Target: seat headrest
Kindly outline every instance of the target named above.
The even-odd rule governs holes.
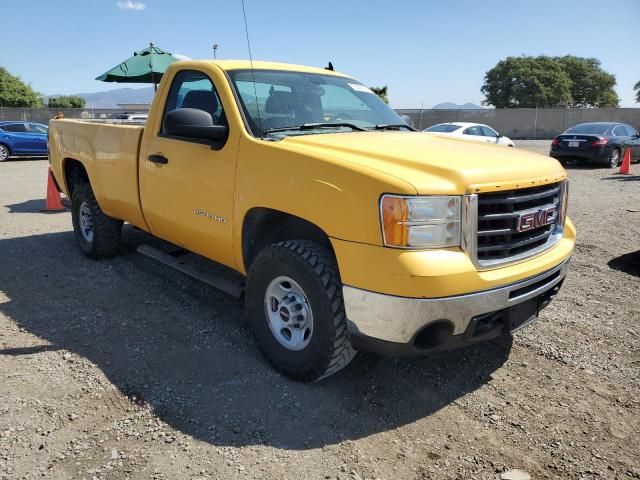
[[[182,104],[182,108],[194,108],[206,111],[213,116],[218,108],[218,101],[214,92],[206,90],[192,90],[187,93],[184,98]]]
[[[267,99],[265,105],[265,110],[267,113],[278,114],[291,114],[295,112],[295,99],[292,92],[280,91],[273,91]]]

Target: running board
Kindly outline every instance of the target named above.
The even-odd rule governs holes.
[[[182,264],[180,260],[171,255],[149,245],[144,244],[137,247],[137,252],[161,263],[188,276],[211,286],[226,293],[238,298],[242,296],[244,290],[243,285],[233,282],[213,273],[201,272],[190,266]]]

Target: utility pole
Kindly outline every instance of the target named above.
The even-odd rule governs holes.
[[[214,60],[217,58],[217,54],[218,44],[213,44],[213,48]]]
[[[535,111],[534,128],[533,135],[533,139],[536,140],[537,129],[538,115],[538,102],[536,102]]]

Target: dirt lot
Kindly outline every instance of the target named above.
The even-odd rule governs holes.
[[[511,469],[522,469],[533,478],[640,478],[640,175],[621,177],[606,169],[571,167],[571,215],[579,230],[579,245],[562,292],[537,322],[509,339],[416,360],[380,359],[364,355],[336,377],[311,385],[294,383],[273,372],[263,361],[244,324],[240,302],[138,255],[134,247],[146,237],[127,227],[122,254],[111,261],[87,261],[75,247],[69,213],[41,214],[47,161],[23,161],[0,163],[0,479],[203,479],[207,478],[332,479],[498,479]],[[548,144],[521,142],[524,147],[546,151]]]

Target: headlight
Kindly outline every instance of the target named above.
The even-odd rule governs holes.
[[[384,245],[389,246],[407,248],[428,248],[460,246],[460,224],[461,196],[407,196],[385,195],[381,199],[380,210]]]
[[[567,213],[568,202],[569,188],[569,180],[567,179],[561,183],[560,207],[559,211],[558,224],[562,227],[564,227],[566,219]]]

